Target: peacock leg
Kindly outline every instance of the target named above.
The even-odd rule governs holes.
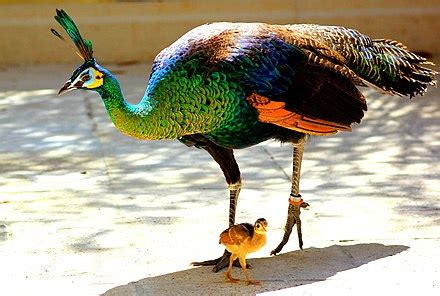
[[[211,142],[203,147],[214,159],[220,166],[227,182],[229,190],[229,201],[230,199],[228,220],[229,222],[229,227],[233,226],[235,222],[236,205],[242,184],[241,181],[240,171],[233,154],[233,150],[221,147]],[[203,266],[214,265],[213,271],[217,272],[224,268],[226,268],[229,264],[231,253],[225,250],[223,255],[216,259],[199,262],[192,262],[192,266]],[[239,260],[234,261],[234,266],[240,267]]]
[[[303,138],[297,143],[293,144],[293,163],[292,180],[292,184],[288,208],[287,221],[285,226],[285,230],[283,238],[281,242],[271,253],[271,255],[275,255],[279,253],[288,241],[294,225],[297,224],[297,232],[300,250],[303,246],[301,226],[300,213],[300,208],[305,208],[310,205],[303,201],[299,192],[299,186],[301,166],[302,158],[304,150],[305,138]]]

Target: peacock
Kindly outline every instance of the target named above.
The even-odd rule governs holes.
[[[55,19],[62,26],[76,46],[77,52],[84,61],[73,73],[59,91],[59,95],[75,89],[95,90],[101,97],[108,114],[115,127],[124,134],[142,140],[176,139],[186,145],[207,151],[218,164],[224,175],[229,191],[229,228],[235,224],[236,207],[242,183],[239,167],[235,159],[233,150],[246,148],[270,139],[291,143],[293,147],[293,165],[287,217],[283,238],[271,254],[277,255],[287,242],[296,223],[299,247],[303,248],[300,213],[302,209],[310,205],[302,199],[299,190],[300,172],[305,143],[310,136],[329,136],[341,131],[351,131],[353,124],[360,122],[367,108],[366,99],[357,87],[369,86],[394,95],[411,97],[424,94],[429,85],[436,86],[435,72],[424,65],[434,65],[424,58],[410,51],[400,42],[387,39],[372,39],[355,30],[342,27],[307,24],[277,25],[262,23],[239,23],[221,22],[204,24],[191,30],[158,54],[154,61],[145,94],[137,104],[130,104],[124,98],[119,82],[111,72],[97,63],[93,55],[92,43],[82,37],[72,18],[64,10],[57,10]],[[229,265],[230,253],[226,251],[217,259],[192,263],[196,265],[214,265],[213,270],[217,271]],[[65,40],[56,30],[52,29],[52,33]]]

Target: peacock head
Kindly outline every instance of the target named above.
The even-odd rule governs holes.
[[[104,84],[104,78],[107,71],[99,65],[93,60],[87,61],[77,68],[59,91],[58,94],[60,95],[75,89],[83,89],[96,90]]]
[[[78,50],[76,52],[85,62],[75,70],[70,77],[59,91],[59,95],[75,89],[81,89],[98,90],[104,83],[104,78],[109,72],[97,64],[95,58],[93,57],[92,42],[86,39],[83,39],[77,27],[71,17],[63,10],[58,10],[57,8],[55,18],[60,25],[62,26],[73,42]],[[65,40],[56,30],[51,29],[52,33],[65,42]]]

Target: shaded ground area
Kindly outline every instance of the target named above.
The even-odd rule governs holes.
[[[423,291],[425,295],[432,295],[439,287],[440,260],[438,256],[440,245],[440,129],[440,90],[433,89],[421,99],[411,101],[366,91],[369,107],[366,117],[352,132],[324,138],[313,138],[306,146],[301,184],[302,195],[312,208],[302,214],[305,250],[299,251],[294,235],[279,257],[269,257],[269,253],[282,237],[290,185],[291,147],[273,141],[235,152],[244,177],[244,186],[238,205],[237,222],[252,222],[259,217],[266,217],[270,227],[267,246],[251,257],[254,277],[263,281],[263,287],[246,287],[243,283],[232,286],[225,283],[223,273],[213,274],[209,268],[191,268],[189,262],[216,257],[222,253],[217,236],[226,227],[228,202],[225,183],[217,165],[205,152],[188,148],[175,141],[157,141],[141,142],[121,135],[113,128],[97,94],[79,91],[57,98],[56,91],[73,70],[73,66],[37,66],[28,68],[0,68],[0,246],[2,290],[9,296],[43,292],[47,295],[97,295],[204,294],[211,293],[252,295],[258,293],[309,295],[325,295],[330,290],[348,294],[378,293],[388,289],[397,292]],[[133,102],[143,95],[149,65],[115,66],[108,67],[117,72],[126,95]],[[241,272],[237,269],[233,273],[242,278]]]

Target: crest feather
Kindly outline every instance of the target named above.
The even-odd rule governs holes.
[[[93,59],[93,54],[92,45],[91,41],[87,40],[88,39],[83,39],[77,27],[72,19],[64,10],[60,10],[56,9],[57,15],[54,17],[57,21],[64,29],[78,49],[80,56],[85,60],[83,61],[88,61]],[[59,34],[55,34],[56,30],[51,31],[58,37],[60,37]]]

